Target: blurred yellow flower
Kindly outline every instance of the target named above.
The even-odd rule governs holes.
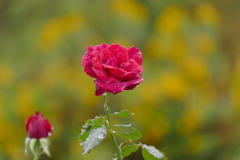
[[[210,54],[214,52],[216,47],[216,42],[213,38],[213,37],[208,34],[204,33],[199,33],[198,35],[197,33],[196,40],[196,47],[197,51],[203,54]]]
[[[160,37],[154,36],[152,37],[148,40],[148,41],[146,45],[146,53],[148,53],[150,55],[154,58],[161,59],[164,55],[164,54],[166,51],[164,43],[166,41],[162,41],[162,39],[158,38]]]
[[[112,11],[117,12],[126,17],[131,19],[132,20],[143,21],[147,19],[149,14],[148,11],[148,10],[145,5],[138,1],[134,0],[112,0],[110,4],[111,6]]]
[[[161,117],[160,119],[156,120],[152,120],[150,124],[149,122],[148,124],[143,132],[143,139],[144,141],[149,143],[150,144],[155,144],[164,138],[164,137],[167,133],[170,127],[169,124],[169,122],[165,119]]]
[[[202,22],[205,22],[214,24],[218,24],[220,20],[220,16],[218,11],[215,6],[207,2],[203,2],[205,3],[202,3],[197,7],[196,12],[197,13],[195,13],[198,20]]]
[[[182,117],[178,122],[177,124],[177,128],[176,128],[179,135],[184,136],[188,136],[201,127],[201,116],[199,110],[196,106],[189,106],[191,107],[187,107]]]
[[[177,62],[181,61],[186,57],[188,52],[188,48],[187,43],[183,40],[185,39],[183,39],[179,37],[180,38],[174,38],[172,42],[172,43],[169,48],[170,52],[170,54],[171,58]]]
[[[42,32],[39,39],[39,48],[42,50],[49,50],[55,43],[60,36],[61,32],[61,28],[59,26],[59,20],[57,19],[52,19],[48,21],[47,21],[43,28]]]
[[[113,42],[121,45],[127,48],[128,48],[132,46],[132,42],[128,39],[125,37],[115,37],[117,38],[113,38],[112,42],[113,40]]]
[[[208,68],[206,62],[202,59],[197,57],[189,56],[183,60],[181,64],[184,72],[186,76],[187,77],[194,82],[198,82],[202,83],[203,82],[208,78],[209,78],[209,73]]]
[[[195,154],[203,150],[207,144],[207,141],[206,140],[202,135],[198,134],[196,135],[195,135],[188,139],[187,146],[188,152],[191,154]]]
[[[232,84],[230,92],[231,98],[231,102],[232,100],[233,105],[240,114],[240,56],[238,56],[236,60],[236,65],[235,70],[234,74],[235,73],[232,80]]]
[[[66,33],[74,32],[75,31],[79,29],[80,29],[80,26],[81,28],[84,21],[82,16],[78,13],[71,13],[69,14],[68,14],[59,19],[60,26],[62,31]]]
[[[24,82],[26,83],[21,83],[18,87],[17,85],[16,100],[16,107],[18,115],[23,119],[25,119],[27,118],[35,112],[35,110],[33,106],[34,97],[32,90],[33,90],[32,85],[28,82]]]
[[[39,49],[45,51],[51,49],[51,48],[62,35],[70,33],[80,29],[83,23],[83,17],[78,13],[71,13],[66,15],[65,15],[62,17],[48,20],[45,24],[40,35],[39,40]]]
[[[174,99],[179,100],[184,98],[189,92],[190,87],[186,80],[183,76],[176,72],[177,73],[172,72],[168,71],[170,72],[162,72],[160,76],[159,77],[159,83],[158,87],[161,88],[161,89],[166,96],[172,99]]]
[[[13,79],[13,71],[8,65],[2,64],[0,66],[0,85],[7,86],[5,85],[10,85]]]
[[[60,60],[58,59],[54,61],[48,65],[44,68],[42,70],[38,75],[38,83],[43,87],[47,89],[50,89],[54,87],[59,81],[60,76],[61,78],[60,74],[62,73],[61,71],[64,65],[63,59]]]
[[[158,32],[169,34],[173,34],[177,32],[175,31],[178,31],[183,23],[186,17],[186,15],[183,10],[175,6],[171,6],[167,8],[158,16],[158,17],[155,24],[155,30]]]
[[[141,89],[139,91],[139,95],[141,96],[141,100],[142,99],[148,103],[153,105],[154,103],[155,105],[158,104],[162,99],[162,95],[163,97],[161,87],[157,87],[159,86],[159,81],[157,80],[155,81],[146,81],[142,84],[141,85]]]

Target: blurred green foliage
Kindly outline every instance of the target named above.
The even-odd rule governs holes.
[[[88,160],[111,159],[114,152],[111,142],[107,139],[89,155],[82,156],[82,151],[77,138],[80,133],[80,129],[85,120],[103,113],[103,98],[94,96],[95,88],[93,80],[84,73],[81,64],[81,59],[88,45],[95,45],[103,43],[118,43],[127,47],[134,45],[142,51],[144,59],[143,64],[144,69],[143,76],[145,80],[140,86],[131,91],[125,91],[111,98],[111,105],[112,111],[118,111],[125,108],[136,114],[128,121],[134,121],[141,130],[143,135],[142,143],[153,145],[164,152],[169,159],[208,160],[236,160],[240,158],[240,67],[240,19],[239,0],[215,0],[211,1],[197,0],[171,0],[165,1],[151,0],[37,0],[0,0],[0,153],[0,159],[9,160],[32,159],[24,154],[24,140],[27,135],[25,128],[25,120],[39,110],[51,123],[55,129],[51,138],[51,159],[60,160],[84,159]],[[141,159],[140,154],[136,153],[128,159]],[[42,159],[50,159],[43,156]]]

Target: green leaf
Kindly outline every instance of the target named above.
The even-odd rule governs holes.
[[[51,156],[49,150],[49,148],[50,142],[48,138],[43,138],[39,139],[41,147],[43,148],[43,152],[49,156],[50,157]]]
[[[148,146],[144,144],[142,146],[142,154],[145,160],[167,160],[167,159],[164,155],[163,153],[162,153],[153,146]]]
[[[123,157],[127,157],[128,156],[133,152],[137,151],[138,149],[138,145],[134,144],[132,145],[124,145],[121,150],[122,154]]]
[[[133,144],[131,145],[124,145],[121,149],[121,153],[123,157],[127,157],[128,156],[132,153],[138,150],[139,146],[137,144]],[[118,155],[116,154],[115,153],[114,158],[118,158]]]
[[[134,114],[125,109],[119,112],[116,112],[110,115],[112,116],[116,116],[122,118],[128,117],[130,115],[134,115]]]
[[[133,141],[137,139],[141,138],[141,134],[140,131],[135,128],[132,128],[132,132],[123,134],[124,133],[114,133],[117,135],[129,140]]]
[[[92,149],[94,148],[101,143],[102,140],[106,138],[107,130],[106,132],[106,127],[103,126],[103,127],[91,130],[90,134],[89,135],[84,142],[80,143],[82,145],[83,149],[83,154],[88,154],[91,150]]]
[[[101,143],[102,140],[105,139],[107,132],[107,130],[104,124],[104,117],[102,116],[98,116],[100,117],[96,117],[93,119],[87,120],[83,126],[82,127],[82,132],[79,136],[80,141],[81,141],[80,145],[82,145],[83,149],[83,154],[87,154],[94,148]]]
[[[122,124],[111,125],[113,126],[111,127],[132,127],[136,124],[132,123],[130,124],[126,124],[128,125]]]
[[[93,119],[90,119],[86,121],[84,125],[82,126],[81,133],[79,136],[80,141],[82,141],[82,142],[86,140],[86,139],[89,135],[91,131],[91,130],[103,127],[104,125],[104,120],[103,116],[98,116]]]
[[[24,149],[25,153],[26,155],[28,151],[28,145],[30,141],[30,138],[28,136],[25,140],[25,151]]]
[[[31,138],[29,143],[29,147],[31,151],[34,155],[36,154],[35,149],[35,145],[37,141],[37,139],[33,138]]]

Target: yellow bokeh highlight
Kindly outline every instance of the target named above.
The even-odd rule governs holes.
[[[10,85],[13,79],[13,70],[7,65],[1,64],[0,67],[0,85],[7,86],[5,85]]]
[[[163,72],[159,77],[159,86],[162,90],[165,95],[169,98],[173,99],[178,100],[185,98],[185,97],[189,92],[190,87],[185,78],[181,74],[172,72]]]
[[[157,123],[156,121],[152,122],[147,125],[145,130],[143,131],[143,135],[147,135],[145,136],[143,136],[143,140],[147,142],[152,144],[156,144],[158,142],[162,140],[169,130],[170,127],[169,124],[166,119],[160,118],[162,119],[157,120]]]
[[[216,47],[216,40],[212,39],[214,38],[208,34],[204,33],[199,33],[196,37],[196,47],[197,51],[203,54],[207,54],[205,55],[211,54],[215,51]]]
[[[133,44],[132,43],[129,39],[122,37],[117,37],[113,39],[113,41],[112,39],[113,43],[116,43],[126,47],[126,48],[130,48]]]
[[[236,65],[234,75],[232,82],[231,93],[230,91],[231,100],[233,104],[233,105],[239,114],[240,116],[240,56],[238,56],[236,60]]]
[[[177,62],[182,61],[185,57],[189,56],[187,55],[188,51],[188,48],[187,43],[183,40],[185,39],[179,38],[175,38],[172,42],[171,46],[169,47],[170,57]]]
[[[207,64],[204,60],[204,59],[196,57],[191,56],[187,56],[182,62],[181,65],[186,76],[187,77],[194,82],[198,82],[201,83],[208,79],[210,75],[209,76],[209,72]]]
[[[154,103],[155,105],[161,101],[162,99],[162,94],[161,87],[159,87],[159,81],[157,80],[155,81],[147,81],[141,84],[141,88],[143,89],[139,90],[139,94],[144,101],[148,102],[148,103],[153,105]],[[158,101],[155,100],[157,99]]]
[[[146,53],[150,54],[152,57],[157,59],[168,58],[177,62],[180,61],[181,61],[186,57],[188,52],[188,48],[187,44],[185,40],[179,37],[172,38],[168,37],[160,36],[154,36],[150,38],[146,45]]]
[[[149,14],[148,11],[148,10],[145,5],[140,2],[139,2],[135,0],[112,0],[110,4],[111,6],[112,11],[116,12],[132,20],[143,21],[147,19]]]
[[[43,27],[42,31],[39,38],[39,43],[38,45],[40,50],[46,51],[52,48],[58,39],[59,39],[65,34],[71,33],[78,30],[82,27],[82,25],[84,22],[83,17],[78,13],[71,13],[69,14],[63,16],[63,17],[51,19],[47,21]]]
[[[196,12],[196,17],[199,21],[204,22],[215,24],[218,24],[220,20],[220,16],[218,11],[215,6],[210,3],[206,2],[205,2],[203,3],[202,3],[197,7]]]
[[[16,106],[17,112],[22,119],[26,119],[27,118],[33,114],[35,113],[33,100],[34,100],[33,90],[32,86],[33,87],[29,82],[24,82],[26,83],[23,83],[18,86],[17,85],[16,102]]]
[[[195,154],[201,151],[206,147],[207,143],[206,139],[204,138],[205,137],[199,134],[198,134],[196,135],[195,135],[188,139],[187,145],[187,149],[190,154]]]
[[[165,50],[164,47],[164,41],[163,41],[159,38],[157,36],[153,36],[153,37],[149,39],[146,45],[146,53],[150,54],[153,58],[160,59],[163,57],[164,57]]]
[[[132,118],[139,123],[144,124],[149,123],[142,117],[151,117],[152,115],[153,106],[152,106],[147,103],[140,106],[137,106],[131,109],[130,111],[135,114]]]
[[[43,69],[38,75],[38,83],[45,88],[48,89],[55,88],[53,87],[59,83],[59,78],[61,77],[60,72],[61,74],[61,70],[63,66],[63,60],[56,60],[50,64]]]
[[[183,10],[178,7],[174,6],[171,6],[167,8],[163,10],[163,11],[158,17],[155,23],[155,29],[157,32],[161,32],[169,34],[173,34],[177,32],[181,27],[184,21],[186,16]]]
[[[178,121],[177,126],[177,133],[182,136],[188,136],[193,133],[193,132],[198,130],[201,126],[202,121],[201,114],[198,109],[197,106],[190,106],[192,107],[188,107],[183,114],[181,119]]]

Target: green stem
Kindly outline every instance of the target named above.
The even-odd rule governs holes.
[[[38,160],[40,151],[40,145],[37,145],[36,147],[34,156],[34,160]]]
[[[106,116],[107,122],[108,131],[110,132],[110,137],[111,135],[112,141],[113,141],[115,146],[117,150],[118,158],[119,160],[123,160],[122,153],[121,155],[121,150],[119,146],[112,130],[111,124],[110,109],[108,106],[108,104],[110,97],[108,93],[106,93],[105,98],[104,108]]]

